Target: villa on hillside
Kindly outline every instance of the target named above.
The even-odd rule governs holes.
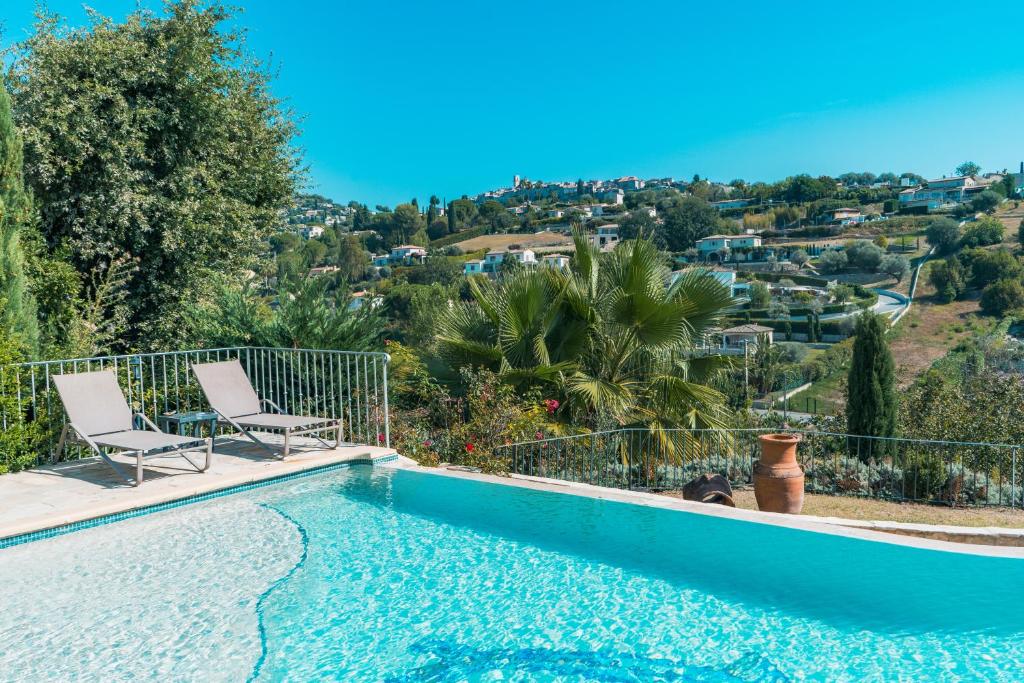
[[[506,250],[494,250],[488,252],[483,260],[475,259],[464,262],[464,274],[468,275],[492,273],[496,273],[506,259],[514,260],[526,266],[534,266],[538,264],[535,252],[530,249],[510,249]]]
[[[840,208],[826,212],[824,216],[824,222],[843,226],[857,224],[864,222],[867,218],[859,209],[851,208]]]
[[[696,241],[696,246],[700,259],[704,261],[743,261],[752,260],[750,251],[762,247],[762,237],[755,235],[712,235]]]
[[[422,262],[425,258],[427,253],[425,248],[414,245],[402,245],[391,249],[390,258],[391,263],[399,263],[410,264],[414,262]]]
[[[568,268],[569,264],[569,256],[556,253],[554,254],[546,254],[542,256],[541,265],[551,267],[562,269]]]
[[[904,209],[919,209],[923,208],[926,212],[968,202],[977,194],[988,188],[991,182],[971,176],[960,176],[927,181],[924,185],[904,189],[899,194],[899,206]]]

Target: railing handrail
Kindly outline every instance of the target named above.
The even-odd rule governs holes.
[[[113,360],[199,353],[212,353],[236,351],[249,349],[254,350],[327,353],[357,356],[383,357],[385,363],[390,362],[390,354],[378,351],[356,351],[332,349],[320,349],[242,345],[235,346],[188,349],[169,351],[142,352],[70,358],[29,361],[8,364],[2,367],[36,367],[55,364],[113,361]]]
[[[906,437],[885,437],[793,428],[780,428],[762,427],[760,428],[731,428],[725,429],[705,428],[701,429],[667,428],[658,431],[670,433],[700,434],[713,433],[765,433],[780,432],[806,434],[820,436],[905,443],[951,446],[984,447],[1017,449],[1024,448],[1023,444],[1015,444],[984,442],[966,442],[926,439],[918,439]],[[621,428],[569,435],[554,436],[542,439],[525,441],[500,445],[499,449],[595,437],[628,432],[654,433],[651,429],[643,427],[623,427]]]

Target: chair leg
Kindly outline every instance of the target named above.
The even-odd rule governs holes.
[[[291,430],[285,427],[284,434],[284,445],[283,458],[287,458],[289,454],[290,446],[290,434]]]
[[[63,456],[66,445],[66,441],[70,426],[69,424],[65,424],[62,429],[56,451],[51,460],[54,463],[59,462]]]
[[[204,472],[208,470],[212,464],[213,444],[213,437],[211,433],[211,437],[207,440],[206,449],[206,458],[205,465],[202,471]]]
[[[337,426],[335,448],[339,448],[341,444],[342,434],[342,425],[340,421],[339,421]]]
[[[143,479],[143,451],[136,451],[136,479],[134,485],[138,486],[142,483]]]

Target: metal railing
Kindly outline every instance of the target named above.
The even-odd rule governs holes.
[[[272,400],[286,413],[342,419],[342,437],[351,443],[391,446],[387,389],[388,357],[387,353],[257,347],[233,347],[29,362],[0,368],[0,427],[5,433],[20,429],[19,438],[31,440],[39,463],[53,455],[66,417],[50,378],[56,375],[113,369],[130,407],[158,423],[161,415],[210,409],[190,369],[190,364],[238,359],[260,397]]]
[[[954,505],[982,505],[1024,507],[1024,460],[1021,445],[870,437],[806,430],[784,430],[802,435],[797,457],[805,472],[805,490],[810,493],[856,496],[897,501],[933,502]],[[659,432],[636,428],[552,438],[498,447],[493,454],[509,473],[558,479],[616,488],[647,490],[675,490],[704,473],[721,473],[735,486],[751,485],[760,450],[757,438],[760,434],[780,431],[769,429],[721,430],[667,430]]]

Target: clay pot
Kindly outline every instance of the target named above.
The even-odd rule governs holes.
[[[796,459],[797,445],[801,439],[799,435],[781,433],[760,435],[761,457],[754,470],[754,485],[756,502],[760,511],[799,514],[802,508],[804,495],[804,474]]]

